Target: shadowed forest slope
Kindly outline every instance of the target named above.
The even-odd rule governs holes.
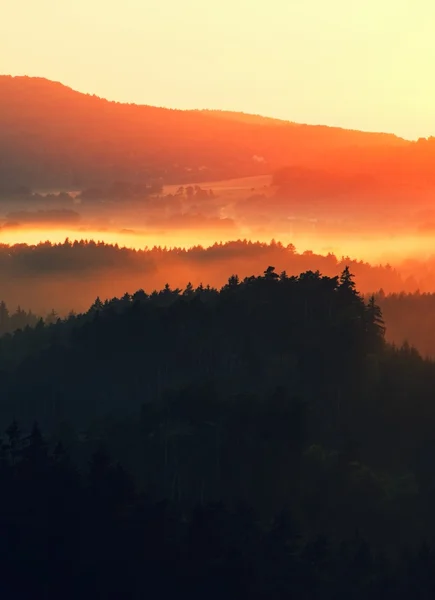
[[[0,338],[0,369],[2,376],[1,425],[17,419],[26,430],[36,418],[47,433],[75,447],[80,438],[88,449],[104,441],[155,501],[167,497],[192,505],[201,498],[228,503],[248,502],[265,516],[291,504],[307,527],[343,536],[357,521],[373,542],[389,539],[393,548],[397,541],[385,516],[395,502],[407,502],[400,510],[409,516],[399,534],[415,541],[425,534],[411,514],[417,508],[420,515],[431,492],[431,472],[419,456],[426,444],[431,444],[435,421],[432,392],[435,381],[435,365],[407,346],[397,349],[385,344],[383,316],[373,297],[365,301],[356,290],[351,273],[346,267],[340,276],[328,277],[309,271],[293,277],[278,274],[269,266],[262,276],[240,280],[234,274],[220,291],[210,287],[186,288],[183,293],[167,287],[150,295],[141,290],[130,296],[103,302],[98,298],[86,313],[47,325],[42,324]],[[338,478],[324,483],[335,491],[323,511],[311,504],[317,493],[323,494],[321,474]],[[352,499],[354,514],[344,517],[337,503],[341,494]],[[302,489],[297,478],[285,475],[296,468],[305,471]]]
[[[207,286],[147,293],[142,290],[112,301],[96,299],[88,312],[46,325],[40,323],[0,338],[1,403],[0,427],[5,433],[0,445],[0,591],[8,598],[12,591],[46,598],[139,598],[158,590],[166,596],[188,590],[190,598],[285,598],[427,599],[433,596],[435,554],[434,405],[435,365],[407,345],[396,349],[385,342],[383,316],[374,297],[363,300],[348,268],[331,278],[310,270],[292,278],[270,266],[260,275],[240,279],[234,274],[220,290]]]

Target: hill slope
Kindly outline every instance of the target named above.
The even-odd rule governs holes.
[[[33,187],[80,187],[115,180],[143,181],[161,176],[166,183],[218,179],[270,172],[284,165],[295,164],[315,166],[329,164],[342,164],[345,156],[350,169],[360,162],[360,154],[378,157],[410,147],[411,143],[393,135],[361,132],[321,126],[295,125],[284,121],[222,111],[184,111],[112,102],[96,97],[79,93],[61,84],[39,78],[0,76],[0,188],[12,188],[19,185]]]

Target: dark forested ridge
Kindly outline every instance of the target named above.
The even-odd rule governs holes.
[[[431,598],[434,592],[435,482],[432,457],[435,451],[435,365],[407,345],[395,348],[386,343],[383,316],[374,296],[364,301],[348,268],[332,278],[310,270],[294,277],[270,267],[261,276],[242,279],[233,274],[221,289],[189,285],[183,290],[165,288],[149,295],[142,290],[111,301],[96,300],[87,312],[47,325],[40,323],[0,338],[1,422],[5,434],[0,449],[0,569],[0,585],[9,593],[33,593],[40,597],[140,598],[150,594],[189,593],[190,597],[317,598]]]
[[[224,243],[216,243],[208,247],[176,248],[155,247],[138,250],[92,241],[67,240],[59,245],[47,242],[36,245],[17,244],[13,246],[0,243],[0,299],[5,301],[12,313],[18,304],[44,316],[54,308],[63,316],[73,309],[78,312],[86,311],[97,295],[106,298],[122,295],[127,291],[131,293],[140,288],[159,289],[169,281],[173,287],[183,288],[189,279],[195,287],[204,281],[219,289],[225,282],[229,273],[236,269],[241,278],[261,273],[261,265],[270,264],[275,265],[278,272],[285,270],[291,275],[318,269],[325,275],[332,276],[348,265],[357,278],[360,290],[365,294],[375,292],[382,288],[386,293],[404,290],[411,292],[430,287],[435,280],[433,268],[421,280],[413,269],[411,273],[385,265],[374,265],[345,257],[340,258],[331,253],[324,256],[309,251],[297,252],[293,244],[284,245],[279,242],[264,243],[241,240]],[[33,293],[28,294],[29,285]]]
[[[235,268],[242,279],[249,274],[262,272],[259,265],[274,264],[278,273],[284,270],[290,275],[318,269],[325,275],[333,276],[347,265],[355,275],[360,291],[366,296],[375,293],[377,302],[382,309],[387,327],[387,340],[400,345],[406,340],[424,355],[435,357],[435,344],[430,323],[435,320],[435,295],[416,292],[420,289],[433,289],[435,282],[435,272],[431,261],[406,268],[371,264],[346,257],[340,258],[331,253],[325,256],[308,251],[298,253],[292,244],[284,245],[279,242],[264,243],[241,240],[204,247],[198,245],[188,249],[155,247],[138,250],[92,241],[66,241],[60,244],[44,243],[36,245],[18,244],[14,246],[0,245],[0,302],[0,335],[28,325],[35,326],[40,315],[48,324],[69,313],[86,311],[97,295],[106,298],[132,293],[139,288],[160,289],[168,280],[173,288],[183,290],[189,278],[195,288],[203,281],[219,289],[226,281],[228,273]],[[409,293],[397,293],[403,289]]]
[[[143,290],[103,303],[98,297],[87,313],[67,318],[49,326],[28,327],[0,339],[0,368],[4,369],[5,379],[11,376],[13,393],[19,396],[18,388],[30,384],[37,393],[33,395],[34,411],[29,418],[56,419],[56,410],[66,410],[71,418],[75,412],[79,420],[101,415],[113,409],[117,412],[128,413],[129,405],[136,411],[146,399],[154,400],[165,390],[199,382],[213,382],[224,392],[267,391],[272,377],[276,385],[292,384],[296,394],[301,391],[303,369],[320,367],[319,376],[332,377],[341,361],[352,361],[351,348],[359,359],[380,343],[374,314],[354,290],[352,281],[320,276],[319,272],[308,272],[297,277],[277,274],[272,266],[260,277],[247,277],[241,283],[236,275],[220,290],[201,286],[195,289],[190,283],[183,292],[166,285],[164,289],[149,296]],[[38,406],[39,396],[44,404],[48,393],[53,397],[60,395],[58,402]],[[128,401],[119,403],[118,393],[129,385]],[[321,348],[326,336],[332,346],[328,357]],[[342,354],[342,336],[348,336],[349,345]],[[13,413],[19,415],[21,403],[14,399]],[[85,401],[85,395],[92,395],[92,402]],[[23,415],[29,410],[24,400]],[[76,374],[68,378],[68,370]],[[84,400],[78,403],[77,394]]]

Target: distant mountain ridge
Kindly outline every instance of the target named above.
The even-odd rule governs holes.
[[[62,84],[41,78],[0,76],[0,188],[11,189],[15,186],[59,188],[78,188],[110,181],[144,181],[161,177],[165,183],[212,180],[268,173],[287,165],[308,166],[312,168],[343,169],[351,172],[368,168],[372,162],[389,164],[417,145],[392,134],[362,132],[324,126],[301,125],[260,116],[234,112],[209,110],[179,110],[113,102],[77,92]]]

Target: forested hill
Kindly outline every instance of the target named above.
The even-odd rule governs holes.
[[[0,422],[5,433],[0,445],[0,590],[6,598],[14,592],[46,598],[139,598],[158,590],[166,596],[188,591],[191,598],[228,598],[401,599],[434,597],[435,481],[433,466],[435,451],[435,363],[424,360],[411,347],[394,348],[385,343],[383,317],[373,297],[364,302],[347,267],[335,278],[308,271],[292,278],[269,267],[258,277],[239,278],[233,274],[221,289],[189,286],[181,293],[168,287],[148,295],[143,291],[104,303],[98,298],[86,313],[46,326],[39,324],[0,338]]]
[[[352,163],[358,162],[358,148],[379,148],[382,154],[387,149],[406,148],[410,143],[392,135],[376,134],[325,127],[300,126],[232,113],[209,111],[183,111],[113,102],[77,92],[61,84],[38,78],[0,76],[0,188],[6,190],[21,186],[33,188],[58,188],[81,189],[89,185],[122,181],[146,182],[161,177],[166,182],[207,181],[260,173],[271,173],[275,168],[288,164],[324,164],[325,158],[340,155],[341,165],[347,156]]]
[[[90,418],[100,417],[113,411],[117,414],[138,410],[143,402],[155,400],[165,391],[198,382],[213,382],[221,393],[268,391],[272,385],[288,385],[295,394],[331,389],[332,399],[344,392],[343,367],[350,376],[359,377],[366,356],[383,346],[377,306],[368,307],[355,291],[347,269],[340,278],[321,277],[318,273],[308,272],[297,277],[279,276],[271,266],[262,277],[250,277],[241,282],[234,275],[220,292],[210,287],[194,289],[189,285],[183,293],[168,287],[149,296],[142,291],[103,303],[98,299],[87,313],[47,326],[41,324],[0,338],[0,365],[15,397],[11,396],[0,406],[8,418],[15,415],[54,424],[59,418],[68,418],[83,426]]]

